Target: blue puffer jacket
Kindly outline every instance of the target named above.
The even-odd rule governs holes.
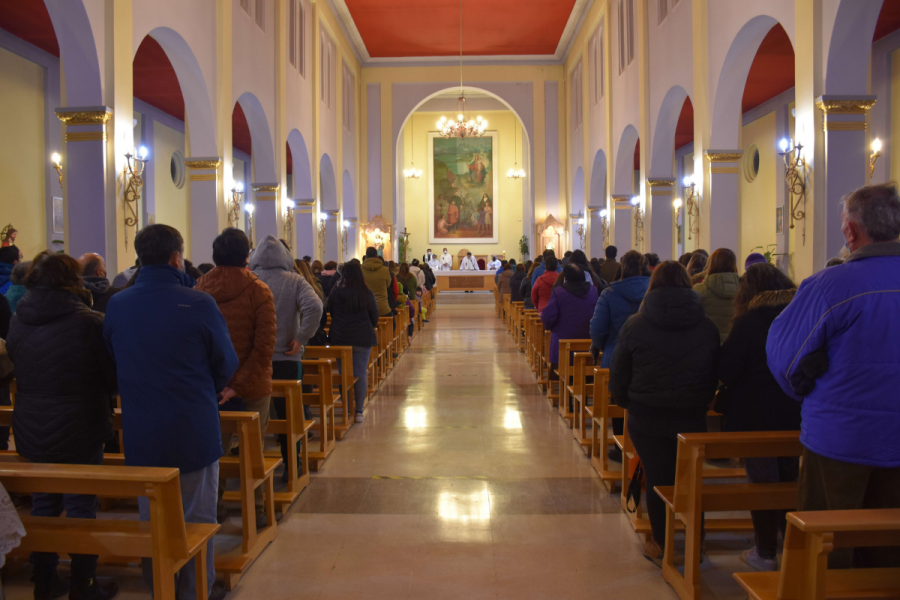
[[[802,403],[801,443],[812,452],[839,461],[885,468],[900,468],[900,403],[896,397],[900,385],[900,241],[866,245],[852,254],[845,264],[823,270],[802,283],[793,301],[771,325],[766,346],[769,368],[783,390]],[[824,365],[825,353],[827,357],[827,370],[815,380],[814,388],[804,397],[794,389],[805,375],[797,367],[814,362]]]
[[[600,348],[603,352],[600,367],[609,368],[619,332],[630,316],[637,313],[649,285],[649,277],[643,276],[635,276],[612,283],[611,288],[605,289],[598,299],[590,326],[590,335],[593,347]]]

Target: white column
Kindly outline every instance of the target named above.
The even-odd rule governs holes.
[[[647,179],[647,186],[651,192],[647,199],[644,219],[645,223],[645,229],[649,230],[649,244],[645,243],[645,248],[649,248],[649,252],[657,254],[662,262],[673,257],[673,209],[672,205],[675,179]]]
[[[589,249],[591,257],[602,257],[604,249],[609,243],[609,233],[608,229],[609,223],[608,209],[604,206],[598,207],[588,207],[589,229],[590,242]],[[603,211],[607,212],[601,215]]]
[[[744,154],[742,150],[707,150],[705,154],[709,164],[710,186],[706,199],[701,205],[701,229],[708,227],[710,247],[706,249],[710,253],[719,248],[728,248],[738,252],[740,247],[739,174],[738,164]]]
[[[613,238],[612,243],[619,251],[618,256],[620,256],[632,248],[633,213],[632,213],[631,196],[612,196],[612,205],[615,212],[613,223]]]
[[[316,250],[316,227],[317,223],[316,206],[316,201],[311,200],[309,201],[299,201],[295,210],[294,234],[296,239],[294,245],[296,257],[311,256],[315,256]]]
[[[222,162],[220,157],[185,158],[184,164],[190,171],[189,179],[190,183],[190,208],[191,248],[189,249],[191,260],[196,264],[207,262],[212,263],[212,244],[219,233],[218,228],[218,170]]]
[[[279,184],[253,183],[252,188],[256,202],[255,201],[254,223],[256,232],[255,239],[258,243],[265,235],[272,235],[279,239],[282,236],[278,229],[277,201],[279,189]]]

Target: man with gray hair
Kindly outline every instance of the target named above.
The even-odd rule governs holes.
[[[769,369],[786,393],[802,403],[801,441],[804,450],[799,489],[799,510],[833,510],[871,508],[900,508],[900,403],[897,398],[900,381],[900,198],[894,183],[859,188],[843,198],[842,232],[851,253],[843,265],[823,270],[804,281],[792,301],[771,326],[766,346]],[[900,567],[900,548],[855,548],[834,550],[829,557],[830,567]]]
[[[91,292],[93,300],[92,309],[98,312],[105,313],[110,298],[121,289],[111,285],[103,257],[95,253],[85,253],[77,260],[82,268],[82,278],[84,287]]]

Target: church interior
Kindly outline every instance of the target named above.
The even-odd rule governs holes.
[[[671,432],[664,478],[640,456],[648,417],[617,401],[624,329],[644,310],[664,266],[681,264],[714,324],[707,300],[722,260],[733,285],[716,360],[724,364],[734,309],[757,261],[767,265],[786,291],[821,276],[830,260],[857,254],[847,232],[851,191],[900,180],[900,155],[892,152],[895,131],[900,145],[900,0],[116,0],[0,0],[0,242],[20,249],[5,278],[17,287],[15,263],[33,262],[20,276],[25,305],[46,257],[100,257],[110,286],[117,274],[137,293],[150,260],[141,255],[141,234],[163,224],[181,235],[183,260],[220,271],[219,241],[231,227],[250,245],[249,264],[278,313],[275,357],[265,357],[272,410],[221,409],[218,505],[225,518],[190,522],[185,467],[167,476],[132,469],[172,467],[129,461],[129,398],[118,347],[118,389],[107,415],[117,449],[90,468],[77,463],[50,468],[20,451],[20,402],[34,396],[14,355],[0,402],[0,485],[0,553],[6,553],[0,598],[69,598],[468,599],[618,598],[703,600],[900,597],[900,560],[842,570],[831,560],[849,547],[900,547],[900,449],[884,450],[895,492],[887,505],[858,504],[860,516],[805,511],[803,471],[813,467],[808,399],[794,427],[734,430],[715,404],[700,406],[702,428]],[[280,239],[304,287],[317,290],[323,344],[295,338],[301,372],[277,375],[284,326],[277,289],[255,267]],[[335,343],[339,303],[327,299],[332,283],[360,271],[381,307],[369,268],[386,271],[391,309],[358,326],[377,341],[358,365],[355,343]],[[39,495],[98,495],[95,526],[33,512]],[[624,317],[596,335],[601,307],[628,276],[633,260],[645,286]],[[59,553],[58,589],[40,591],[38,554]],[[780,512],[776,551],[765,556],[759,515]],[[117,588],[78,580],[81,555],[99,555],[95,581],[116,581]],[[152,374],[164,396],[185,380],[163,370]],[[900,311],[872,338],[889,346]],[[710,393],[722,398],[736,386],[713,375]],[[774,481],[757,480],[754,465],[776,463]],[[778,479],[778,466],[801,458],[800,473]],[[671,360],[700,361],[692,344]],[[136,317],[126,324],[136,337],[145,329]],[[111,313],[102,327],[112,353]],[[23,316],[11,300],[12,331]],[[570,268],[587,283],[569,288]],[[19,515],[18,534],[1,522]],[[778,317],[769,331],[769,367]],[[898,355],[885,349],[884,372]],[[196,290],[207,290],[199,269]]]

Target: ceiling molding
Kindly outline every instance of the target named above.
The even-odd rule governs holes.
[[[478,66],[509,66],[516,65],[557,66],[564,63],[592,5],[594,0],[576,0],[554,54],[528,55],[481,55],[464,57],[464,64]],[[458,56],[385,57],[371,57],[347,5],[345,0],[325,0],[337,19],[340,28],[354,50],[357,58],[363,67],[390,67],[453,66],[460,65]]]

